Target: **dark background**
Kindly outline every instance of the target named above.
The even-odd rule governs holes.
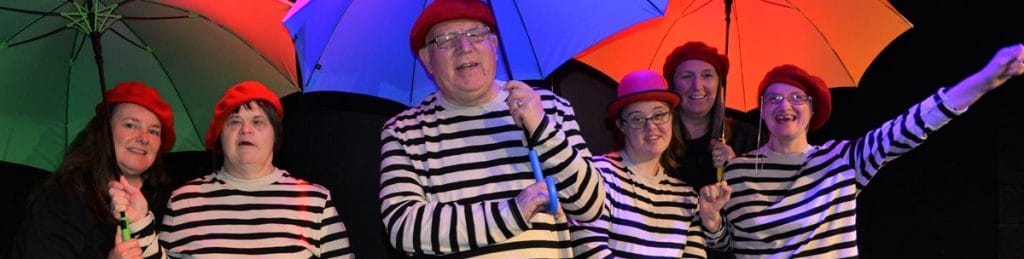
[[[1017,78],[984,97],[967,112],[931,136],[926,143],[884,167],[858,198],[858,226],[861,257],[869,258],[1024,258],[1024,161],[1024,133],[1019,122],[1024,86],[1024,79]],[[833,88],[834,112],[826,126],[811,134],[811,142],[817,144],[827,139],[852,139],[890,119],[942,86],[950,86],[979,69],[1003,46],[1024,41],[1021,4],[991,1],[924,1],[892,0],[891,4],[915,25],[882,52],[866,72],[859,87]],[[404,108],[401,104],[372,97],[343,93],[292,94],[282,98],[285,108],[285,144],[275,158],[275,164],[295,174],[328,187],[350,233],[350,242],[360,258],[381,258],[399,255],[388,246],[380,219],[377,193],[379,169],[379,130],[384,121]],[[529,81],[531,85],[550,89],[572,101],[585,136],[593,154],[611,151],[611,137],[601,125],[606,103],[614,96],[615,82],[580,62],[570,61],[545,80]],[[0,161],[0,172],[5,178],[0,204],[10,217],[0,228],[0,255],[4,254],[24,209],[26,195],[46,172]],[[177,180],[184,181],[212,170],[210,155],[204,152],[175,152],[166,157]]]

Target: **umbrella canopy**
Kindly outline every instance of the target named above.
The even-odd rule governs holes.
[[[24,1],[0,0],[0,93],[0,159],[53,171],[61,160],[66,147],[94,113],[94,106],[101,101],[101,90],[124,81],[140,81],[157,89],[174,110],[177,139],[173,151],[203,150],[203,139],[215,103],[229,86],[244,80],[259,80],[282,95],[297,91],[294,76],[294,46],[281,22],[291,3],[275,0],[180,0],[103,2],[52,0]]]
[[[898,36],[910,28],[911,24],[885,0],[855,0],[831,1],[809,0],[674,0],[669,2],[666,15],[637,25],[621,32],[580,53],[576,58],[617,80],[630,71],[641,68],[661,71],[666,57],[675,48],[689,41],[702,41],[721,50],[727,47],[731,66],[726,82],[726,107],[746,111],[757,107],[757,88],[764,75],[773,67],[786,63],[794,64],[822,77],[830,87],[856,86],[864,72],[879,52]],[[726,13],[725,2],[733,2],[728,36],[729,46],[726,46]]]
[[[301,78],[305,92],[334,91],[350,92],[386,98],[409,106],[416,104],[437,88],[409,47],[410,32],[416,18],[430,1],[390,0],[331,0],[303,1],[299,0],[285,23],[294,36],[300,64]],[[609,0],[596,3],[589,0],[535,1],[490,0],[490,4],[495,14],[503,52],[508,60],[499,62],[498,79],[507,79],[510,70],[514,79],[542,79],[575,54],[601,39],[633,24],[663,14],[668,0]]]

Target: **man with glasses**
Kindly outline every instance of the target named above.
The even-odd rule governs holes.
[[[758,89],[761,99],[760,115],[769,134],[767,143],[758,149],[730,160],[726,167],[725,177],[731,189],[715,188],[706,193],[702,190],[702,204],[706,194],[716,203],[727,200],[724,207],[725,229],[711,234],[726,238],[708,240],[711,247],[732,250],[737,258],[786,258],[803,257],[826,258],[852,258],[858,256],[856,225],[857,194],[870,182],[882,166],[923,143],[929,135],[963,112],[983,95],[1024,72],[1024,45],[1018,44],[1001,49],[984,68],[951,87],[940,89],[902,114],[855,140],[832,140],[820,145],[808,144],[807,133],[824,125],[831,112],[831,96],[823,80],[793,65],[782,65],[768,72]]]
[[[428,96],[417,106],[400,113],[385,124],[382,131],[381,192],[383,224],[393,246],[412,255],[453,255],[457,257],[532,258],[572,258],[567,217],[584,222],[593,221],[600,213],[605,195],[600,178],[591,165],[591,155],[584,143],[570,103],[548,91],[536,90],[519,81],[504,82],[495,80],[498,43],[494,18],[488,6],[479,0],[436,0],[424,9],[413,26],[410,44],[440,90]],[[545,175],[554,179],[561,212],[541,211],[549,201],[546,184],[535,181],[527,154],[531,148],[537,151]]]

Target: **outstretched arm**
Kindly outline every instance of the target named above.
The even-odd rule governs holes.
[[[1017,44],[1000,49],[984,68],[963,80],[946,92],[949,104],[954,110],[961,110],[965,109],[972,104],[987,92],[1002,85],[1011,78],[1020,75],[1024,73],[1024,44]]]
[[[940,128],[956,116],[960,114],[987,92],[1003,84],[1011,78],[1024,73],[1024,46],[1018,44],[1001,49],[984,68],[964,79],[953,87],[943,89],[910,108],[908,111],[885,123],[880,127],[871,131],[851,145],[838,147],[845,149],[849,148],[849,152],[843,151],[847,156],[848,162],[857,172],[855,176],[859,187],[866,186],[881,166],[923,143],[930,133]],[[836,148],[840,145],[832,146],[826,145],[826,148]]]

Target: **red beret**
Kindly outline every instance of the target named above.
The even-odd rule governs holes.
[[[161,124],[161,139],[160,152],[168,152],[174,146],[175,136],[173,121],[173,113],[171,107],[161,98],[156,90],[151,87],[139,82],[123,82],[106,91],[106,104],[111,106],[118,103],[131,103],[139,105],[154,113],[157,117]],[[97,104],[95,109],[98,116],[101,113],[104,106],[104,101]]]
[[[209,150],[218,151],[219,149],[217,141],[220,135],[226,119],[241,105],[254,100],[260,100],[268,102],[276,109],[278,119],[283,119],[283,108],[277,95],[268,89],[261,83],[254,81],[246,81],[237,84],[228,89],[223,97],[216,104],[214,108],[214,115],[209,126],[205,142],[205,147]]]
[[[810,74],[795,65],[785,64],[774,68],[768,72],[759,87],[758,95],[762,96],[769,85],[776,83],[784,83],[799,88],[812,98],[811,104],[814,113],[811,118],[809,126],[811,130],[817,129],[824,125],[831,112],[831,95],[825,82],[820,78]]]
[[[621,79],[617,91],[617,96],[608,106],[608,116],[612,118],[617,118],[621,109],[633,103],[643,101],[663,101],[669,103],[669,108],[673,109],[680,103],[681,99],[678,94],[668,89],[667,83],[662,76],[651,70],[637,70],[626,75]]]
[[[410,41],[413,52],[416,52],[425,47],[426,43],[425,37],[434,25],[446,21],[460,19],[465,19],[478,20],[495,30],[496,26],[495,19],[488,5],[479,0],[436,0],[426,7],[421,13],[413,26],[410,37]]]
[[[716,48],[709,46],[702,42],[696,41],[691,41],[674,49],[672,53],[667,57],[663,69],[663,75],[670,83],[673,79],[675,69],[678,65],[687,60],[701,60],[709,63],[714,67],[719,77],[724,78],[728,75],[729,61],[727,57],[719,54]]]

